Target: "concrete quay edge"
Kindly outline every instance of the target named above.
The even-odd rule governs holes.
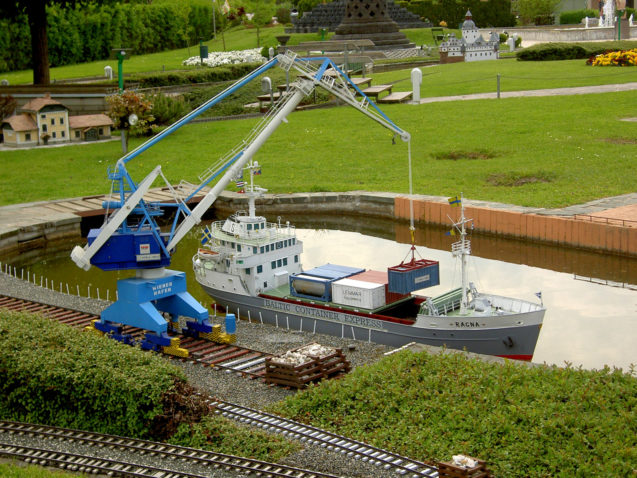
[[[588,203],[559,209],[534,208],[486,201],[465,200],[466,216],[474,219],[474,231],[508,237],[594,250],[637,258],[637,192],[620,196],[592,201]],[[346,214],[402,221],[409,221],[412,200],[415,222],[449,226],[448,216],[455,217],[457,209],[450,206],[446,197],[425,195],[408,195],[384,192],[351,191],[343,192],[294,193],[290,194],[267,194],[257,201],[259,211],[265,215],[280,214]],[[68,200],[13,205],[0,207],[0,253],[5,254],[41,247],[42,242],[73,238],[80,239],[82,217],[72,212],[61,212],[48,208],[47,204]],[[243,194],[226,191],[214,202],[213,208],[221,216],[247,207],[247,197]],[[622,217],[613,216],[615,211]]]

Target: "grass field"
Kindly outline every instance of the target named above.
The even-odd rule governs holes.
[[[414,192],[421,194],[446,195],[462,191],[468,198],[539,207],[557,207],[635,191],[633,168],[637,152],[637,123],[621,119],[637,116],[634,91],[602,94],[462,101],[418,105],[389,105],[382,108],[394,122],[412,135],[412,156],[414,168]],[[407,147],[401,140],[392,146],[392,134],[348,106],[293,113],[255,156],[265,167],[259,182],[273,193],[358,190],[407,192]],[[120,142],[0,152],[3,172],[0,182],[0,201],[2,205],[102,193],[111,190],[105,172],[121,155]],[[199,184],[197,176],[245,137],[258,119],[244,119],[187,125],[129,163],[131,176],[138,180],[160,163],[169,181],[176,183],[183,179]]]
[[[124,61],[124,74],[152,71],[170,70],[184,68],[181,63],[190,56],[199,56],[199,49],[198,44],[191,47],[144,55],[136,55],[133,51],[130,58]],[[217,51],[224,51],[224,37],[227,51],[257,48],[256,29],[246,29],[242,27],[234,27],[225,32],[223,36],[219,33],[216,39],[204,42],[210,52]],[[108,65],[117,73],[117,60],[113,59],[51,68],[50,73],[51,81],[73,78],[104,76],[104,67]],[[275,36],[284,35],[284,29],[282,25],[260,29],[260,46],[275,46],[279,44]],[[428,44],[434,45],[430,29],[411,29],[403,31],[409,39],[417,45]],[[1,73],[0,78],[8,80],[11,85],[32,83],[33,75],[31,70],[22,71]],[[316,33],[291,35],[288,45],[296,45],[302,42],[320,40],[320,34]]]

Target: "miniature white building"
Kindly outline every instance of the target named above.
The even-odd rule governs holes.
[[[440,44],[439,50],[441,63],[446,63],[464,61],[468,62],[473,61],[490,60],[499,58],[499,34],[492,32],[488,41],[485,41],[479,31],[472,19],[471,11],[467,11],[465,20],[461,28],[462,38],[458,40],[452,33],[446,41]]]

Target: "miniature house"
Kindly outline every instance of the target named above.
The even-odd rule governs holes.
[[[488,41],[485,41],[479,31],[472,19],[471,11],[467,11],[465,20],[461,26],[462,38],[458,40],[452,33],[446,41],[440,44],[439,50],[441,63],[448,63],[464,61],[466,62],[473,61],[490,60],[499,58],[499,34],[492,32]]]
[[[34,99],[17,109],[15,114],[2,120],[2,129],[6,146],[24,147],[51,144],[56,144],[73,141],[85,141],[110,138],[113,121],[105,114],[75,116],[69,116],[69,111],[67,107],[58,101],[52,99],[48,93],[44,97]]]

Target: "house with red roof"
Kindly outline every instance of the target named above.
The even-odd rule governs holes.
[[[5,146],[26,147],[40,145],[48,145],[78,141],[87,141],[111,138],[112,120],[105,114],[69,116],[69,109],[60,102],[51,98],[48,93],[43,97],[34,99],[17,109],[15,114],[2,120],[2,129]]]

